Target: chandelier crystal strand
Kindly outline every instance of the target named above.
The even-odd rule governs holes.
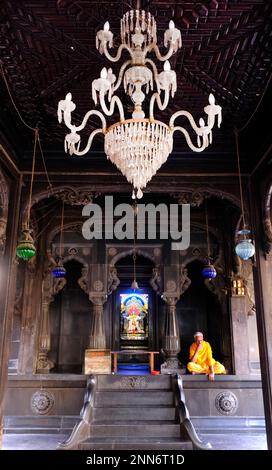
[[[168,124],[154,118],[154,110],[155,104],[160,111],[167,109],[170,97],[173,98],[177,90],[177,82],[175,70],[171,70],[169,59],[182,47],[181,33],[172,20],[164,34],[164,46],[168,49],[164,55],[160,53],[157,43],[157,27],[155,19],[150,13],[139,8],[126,12],[120,22],[120,31],[121,43],[118,49],[116,56],[112,56],[109,51],[113,46],[113,34],[110,30],[110,25],[108,21],[104,24],[103,29],[99,30],[96,36],[96,46],[99,52],[111,62],[115,63],[119,61],[123,51],[128,51],[130,58],[120,66],[118,80],[111,68],[102,68],[100,77],[92,82],[92,98],[95,104],[99,103],[103,112],[92,110],[88,111],[79,126],[72,125],[72,113],[76,107],[72,100],[72,93],[67,93],[65,99],[60,101],[58,107],[58,119],[60,123],[63,121],[70,131],[66,136],[64,144],[65,151],[72,155],[82,156],[88,152],[96,135],[102,133],[105,137],[104,146],[107,157],[122,173],[133,187],[132,198],[142,198],[143,190],[162,165],[166,162],[173,148],[173,136],[175,132],[181,132],[184,136],[189,148],[196,152],[202,152],[212,141],[212,129],[217,121],[219,128],[222,120],[222,110],[220,106],[215,104],[214,94],[209,94],[209,104],[203,109],[207,116],[206,121],[202,118],[196,123],[192,115],[187,111],[178,111],[171,117]],[[88,120],[91,115],[95,115],[101,120],[101,127],[95,130],[90,134],[86,147],[81,150],[81,138],[79,133],[86,125]],[[131,99],[134,107],[131,117],[125,116],[123,105],[121,100],[115,93],[123,83],[124,90]],[[194,140],[191,138],[187,128],[176,125],[176,120],[181,118],[187,120],[195,134]],[[146,117],[142,107],[144,101],[150,92],[152,93],[149,108],[149,116]],[[112,116],[117,109],[119,116],[119,121],[107,126],[105,116]],[[164,63],[163,69],[160,73],[154,61],[147,56],[151,53],[155,54],[157,60]]]

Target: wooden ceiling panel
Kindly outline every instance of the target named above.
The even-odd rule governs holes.
[[[40,0],[2,0],[0,8],[1,36],[0,56],[14,98],[23,116],[33,126],[39,124],[44,147],[62,151],[65,129],[56,122],[56,111],[58,102],[70,90],[77,107],[74,118],[81,120],[85,112],[93,106],[90,93],[92,80],[98,76],[102,67],[107,64],[105,57],[100,55],[95,47],[95,35],[97,30],[102,28],[104,21],[109,20],[114,36],[115,46],[119,43],[119,18],[131,7],[136,8],[136,1]],[[265,88],[271,73],[271,29],[272,3],[265,0],[255,0],[250,2],[246,0],[164,1],[140,1],[142,7],[151,11],[157,20],[159,42],[162,47],[163,33],[171,18],[182,31],[183,46],[171,60],[172,67],[176,69],[178,81],[178,92],[166,111],[156,113],[160,119],[168,121],[170,114],[179,109],[186,109],[197,118],[201,116],[209,93],[213,91],[217,101],[223,108],[223,124],[221,130],[216,132],[211,152],[233,152],[233,127],[242,125],[252,113]],[[8,116],[7,123],[14,126],[14,134],[19,134],[27,150],[29,142],[28,134],[18,121],[3,87],[0,94]],[[188,150],[181,136],[176,139],[178,151],[184,152]],[[122,98],[128,111],[130,107],[129,101],[124,94]],[[96,127],[96,119],[90,122],[87,132]],[[102,145],[98,140],[98,149]]]

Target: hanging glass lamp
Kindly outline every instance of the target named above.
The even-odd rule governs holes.
[[[245,237],[250,233],[250,230],[244,229],[239,231],[238,230],[238,235],[243,235],[245,238],[241,240],[236,244],[235,249],[236,254],[243,260],[247,260],[251,258],[255,253],[255,248],[253,244],[251,239]]]
[[[30,233],[30,230],[27,228],[22,231],[22,235],[20,239],[16,248],[16,254],[19,258],[24,260],[25,261],[29,260],[30,259],[34,256],[36,255],[36,249],[34,243],[34,241]]]
[[[214,279],[217,275],[217,273],[215,267],[211,264],[207,264],[202,270],[202,276],[206,279],[210,279],[208,280]]]
[[[57,262],[56,266],[53,268],[51,272],[53,277],[56,278],[64,278],[66,274],[66,269],[64,267],[61,259],[60,258]]]

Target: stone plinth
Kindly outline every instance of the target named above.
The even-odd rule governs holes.
[[[85,358],[84,371],[85,375],[98,374],[111,374],[111,357],[110,350],[100,349],[95,350],[87,349],[85,352]]]

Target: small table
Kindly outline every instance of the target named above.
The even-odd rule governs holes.
[[[138,355],[149,355],[149,360],[150,372],[152,373],[154,370],[154,356],[155,354],[159,354],[159,352],[155,351],[131,350],[123,350],[119,351],[110,351],[113,356],[113,372],[116,373],[118,368],[118,354],[121,355],[133,355],[131,354]]]

